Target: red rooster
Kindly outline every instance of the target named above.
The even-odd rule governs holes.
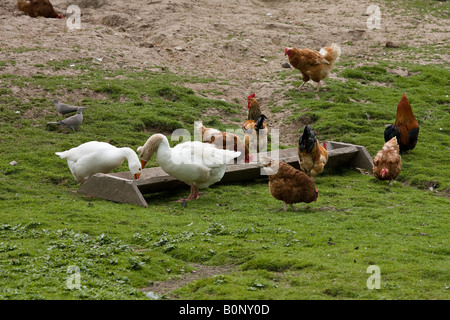
[[[419,125],[416,119],[413,114],[410,103],[408,101],[404,93],[397,107],[397,113],[395,123],[394,125],[388,125],[384,132],[384,138],[386,143],[394,137],[396,137],[399,145],[400,151],[402,153],[415,148],[418,139],[419,129]]]
[[[257,153],[267,148],[268,129],[265,120],[268,118],[263,114],[261,112],[259,104],[255,97],[254,93],[247,97],[248,105],[248,120],[243,123],[242,127],[244,134],[244,142],[246,146],[249,150],[256,150]]]

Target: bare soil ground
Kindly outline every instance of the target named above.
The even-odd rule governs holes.
[[[188,85],[196,92],[211,98],[237,102],[243,106],[242,113],[245,117],[246,96],[255,91],[264,112],[268,117],[270,126],[279,128],[282,143],[296,139],[291,133],[295,128],[283,121],[290,112],[271,114],[268,105],[283,105],[285,92],[290,88],[277,75],[284,70],[281,65],[288,60],[284,55],[284,46],[292,46],[317,50],[335,41],[342,47],[342,59],[356,57],[368,63],[383,56],[387,41],[410,47],[443,44],[448,40],[448,24],[444,28],[439,18],[426,15],[420,17],[405,10],[400,12],[380,4],[381,18],[380,29],[369,30],[367,26],[367,8],[373,2],[351,0],[329,1],[249,0],[143,0],[52,0],[54,7],[64,15],[64,19],[30,18],[17,9],[15,0],[0,4],[0,16],[1,44],[0,60],[14,60],[16,64],[0,67],[0,72],[28,76],[38,73],[73,75],[83,71],[68,69],[55,70],[38,67],[50,60],[57,61],[68,59],[91,59],[93,64],[102,64],[104,68],[113,69],[138,70],[151,68],[155,66],[164,67],[177,74],[187,74],[222,80],[219,86],[217,82]],[[66,23],[73,14],[65,11],[73,3],[81,8],[81,30],[69,30]],[[421,62],[420,57],[401,54],[398,58]],[[84,97],[61,96],[75,103]],[[299,77],[299,72],[291,68],[293,80]],[[437,58],[449,62],[449,55]],[[437,0],[435,5],[444,5]],[[336,78],[336,72],[329,77]],[[307,90],[314,90],[311,84]],[[22,95],[18,88],[17,95]]]
[[[165,294],[165,298],[177,298],[171,292],[176,289],[181,287],[191,282],[199,279],[222,275],[235,271],[235,268],[230,267],[226,266],[208,266],[200,264],[192,264],[193,268],[192,272],[187,273],[180,277],[178,276],[172,279],[160,282],[153,282],[148,286],[141,289],[144,292],[153,292],[158,298]]]

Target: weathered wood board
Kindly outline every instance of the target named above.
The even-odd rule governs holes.
[[[144,169],[139,180],[133,180],[131,172],[125,172],[106,174],[96,174],[86,181],[78,190],[80,193],[96,197],[121,203],[127,203],[145,207],[149,206],[142,195],[152,193],[183,188],[188,191],[188,186],[184,183],[174,178],[166,173],[159,167],[153,167]],[[329,158],[325,168],[331,168],[343,166],[363,168],[371,171],[373,165],[371,156],[363,146],[349,144],[330,141],[326,143]],[[228,164],[224,177],[216,184],[244,181],[265,177],[262,164],[255,162],[247,164]],[[297,148],[278,150],[278,159],[288,163],[298,169],[299,167],[297,153]],[[272,156],[270,152],[266,153],[260,153],[259,156],[264,155]]]

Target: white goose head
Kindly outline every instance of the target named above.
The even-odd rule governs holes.
[[[141,172],[142,171],[141,164],[139,161],[139,159],[136,154],[132,149],[127,147],[124,147],[119,149],[122,153],[127,159],[128,165],[130,171],[133,175],[136,180],[140,178]]]
[[[153,154],[157,151],[160,144],[163,143],[168,143],[167,137],[162,134],[154,134],[148,139],[144,145],[137,148],[137,152],[139,153],[139,156],[141,164],[142,169],[143,169],[148,161],[152,158]]]

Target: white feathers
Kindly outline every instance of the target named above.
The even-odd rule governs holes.
[[[146,161],[150,160],[153,154],[156,153],[156,160],[165,172],[181,181],[199,188],[205,188],[221,180],[225,172],[227,163],[240,155],[240,152],[236,152],[217,148],[213,145],[196,141],[183,142],[171,149],[167,137],[161,134],[156,134],[149,138],[144,146],[137,149],[140,154],[140,158]]]
[[[79,182],[84,182],[91,176],[97,173],[108,173],[121,165],[127,159],[129,168],[132,174],[137,178],[139,177],[141,170],[141,165],[136,153],[131,149],[127,147],[119,148],[116,147],[104,142],[90,141],[79,146],[63,152],[56,152],[55,154],[66,160],[70,170],[75,179]]]

